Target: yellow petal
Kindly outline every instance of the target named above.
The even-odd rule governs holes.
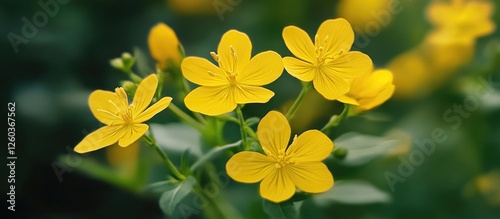
[[[183,75],[186,79],[193,83],[204,86],[217,86],[229,84],[224,72],[221,69],[205,59],[197,57],[186,57],[182,62],[181,67]]]
[[[306,62],[313,63],[315,62],[316,58],[315,48],[313,43],[307,33],[301,29],[295,26],[288,26],[284,28],[282,34],[283,38],[286,45],[293,55],[302,60]]]
[[[244,183],[253,183],[261,181],[265,177],[275,168],[274,161],[262,154],[255,152],[244,151],[236,154],[230,158],[226,164],[226,172],[233,180]]]
[[[303,61],[302,60],[291,57],[284,57],[283,60],[284,66],[287,72],[294,77],[300,80],[305,82],[309,82],[313,80],[318,72],[318,68],[312,65],[311,63]]]
[[[281,152],[283,154],[288,144],[291,133],[291,129],[289,124],[286,118],[282,113],[275,111],[270,111],[262,118],[258,125],[257,132],[257,136],[264,151],[268,155],[278,156]]]
[[[350,52],[346,54],[336,57],[333,61],[328,62],[321,66],[321,70],[329,74],[334,74],[346,79],[352,79],[360,76],[363,74],[370,73],[373,69],[373,65],[372,61],[369,56],[363,53],[354,51],[356,52]]]
[[[220,67],[228,71],[235,72],[241,72],[248,63],[250,61],[252,46],[251,42],[249,38],[245,33],[234,30],[230,30],[223,35],[218,47],[218,53],[220,60]],[[233,53],[234,50],[236,57],[236,59]],[[237,61],[235,64],[235,59]]]
[[[237,75],[236,79],[239,83],[249,85],[253,85],[260,86],[268,84],[274,81],[279,78],[283,71],[283,62],[280,55],[273,51],[267,51],[258,54],[254,56],[242,71]]]
[[[317,130],[308,130],[297,137],[287,150],[286,154],[291,156],[291,162],[300,162],[321,161],[330,155],[334,146],[333,142],[324,134]]]
[[[313,81],[314,88],[324,97],[327,99],[332,100],[336,99],[341,96],[345,94],[349,91],[349,84],[350,82],[346,79],[344,79],[334,74],[327,74],[323,72],[319,72]]]
[[[318,46],[322,46],[326,52],[335,55],[339,54],[339,52],[345,53],[349,52],[352,45],[354,41],[354,33],[351,26],[348,21],[342,18],[336,19],[330,19],[323,22],[320,26],[317,32],[317,40],[319,44]]]
[[[347,95],[350,93],[346,94],[337,98],[336,100],[343,103],[353,105],[359,105],[358,101],[354,98]]]
[[[150,31],[148,38],[148,43],[151,54],[155,60],[159,63],[161,68],[165,68],[168,61],[171,60],[176,63],[179,63],[180,61],[179,42],[175,33],[170,27],[163,23],[159,23],[153,27]]]
[[[385,89],[380,92],[377,96],[371,98],[361,99],[359,102],[359,106],[357,107],[361,110],[369,110],[378,106],[382,104],[388,100],[393,94],[395,89],[395,85],[388,85]]]
[[[335,59],[320,66],[320,73],[318,73],[313,81],[314,86],[318,92],[328,99],[333,100],[349,92],[351,80],[361,75],[372,71],[372,60],[366,55],[359,52],[349,52],[349,53],[336,57]]]
[[[75,152],[80,153],[85,153],[100,149],[104,147],[109,146],[117,142],[124,134],[123,130],[123,126],[119,125],[115,125],[113,126],[104,126],[89,134],[74,148]]]
[[[117,107],[120,102],[120,100],[116,93],[108,91],[96,90],[90,94],[88,104],[89,102],[89,107],[94,116],[102,123],[106,124],[106,125],[123,123],[123,119],[116,116],[120,109]]]
[[[155,93],[158,85],[158,79],[156,75],[155,74],[151,74],[151,75],[143,79],[139,85],[134,95],[134,98],[132,103],[133,107],[133,116],[136,117],[142,113],[149,105],[150,104]]]
[[[219,115],[233,111],[237,105],[235,101],[233,96],[233,92],[229,86],[207,87],[202,86],[197,88],[192,91],[185,97],[184,101],[187,108],[194,112],[198,112],[206,115],[213,116]]]
[[[265,103],[269,101],[274,95],[274,92],[271,91],[265,88],[255,86],[243,85],[237,85],[235,90],[234,88],[234,98],[235,102],[239,104],[254,103]]]
[[[126,147],[130,145],[136,141],[145,134],[149,127],[148,125],[144,124],[131,124],[126,126],[125,125],[123,137],[118,141],[119,146],[124,147]]]
[[[135,118],[134,117],[134,122],[137,123],[142,123],[152,118],[153,116],[167,108],[170,103],[171,103],[172,99],[171,97],[164,97],[148,108],[140,114]]]
[[[362,98],[367,97],[373,97],[379,95],[380,91],[384,89],[392,83],[393,79],[393,75],[389,70],[381,69],[382,70],[377,70],[370,73],[364,74],[357,78],[353,80],[349,93],[356,97]]]
[[[288,165],[285,167],[286,173],[295,185],[301,190],[305,192],[312,193],[319,193],[324,192],[328,190],[332,187],[334,182],[333,177],[331,173],[323,162],[301,162],[292,165]]]
[[[272,172],[265,177],[262,181],[260,185],[260,195],[264,198],[273,202],[278,203],[287,200],[292,197],[295,192],[295,185],[286,173],[285,175],[281,169],[274,168]]]

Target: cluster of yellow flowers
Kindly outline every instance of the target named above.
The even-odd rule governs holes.
[[[399,98],[410,98],[422,96],[429,94],[472,58],[474,53],[475,42],[478,38],[489,34],[493,32],[495,28],[495,24],[491,19],[493,12],[493,5],[490,1],[484,0],[452,0],[448,2],[435,1],[428,5],[426,14],[428,19],[434,27],[427,35],[422,43],[416,47],[396,57],[388,64],[387,68],[394,72],[395,77],[394,82],[398,88],[394,95]]]
[[[263,198],[275,202],[281,202],[291,198],[297,188],[304,192],[313,193],[325,192],[333,186],[333,177],[325,164],[320,162],[331,154],[334,144],[325,134],[318,130],[310,130],[294,137],[292,143],[288,144],[291,134],[290,122],[304,95],[312,86],[327,100],[336,100],[353,106],[353,113],[369,110],[388,100],[394,91],[391,72],[384,69],[373,71],[373,65],[369,56],[360,52],[350,50],[354,40],[354,34],[350,24],[341,18],[323,21],[312,41],[305,31],[295,26],[285,27],[283,31],[284,42],[294,57],[282,57],[274,51],[264,51],[252,57],[252,44],[250,38],[244,33],[231,29],[223,35],[216,52],[210,53],[216,64],[199,57],[184,57],[181,46],[174,31],[165,24],[159,24],[152,28],[148,40],[151,54],[158,64],[159,71],[172,67],[180,66],[183,78],[199,86],[185,95],[184,105],[195,114],[199,113],[209,116],[217,116],[237,110],[241,128],[241,133],[244,147],[247,134],[243,127],[241,108],[246,103],[266,103],[276,94],[270,90],[262,87],[278,79],[285,68],[289,74],[303,82],[303,89],[296,102],[285,115],[277,111],[271,111],[261,119],[257,128],[256,137],[265,155],[245,147],[229,159],[226,165],[227,174],[234,180],[245,183],[253,183],[260,182],[260,193]],[[127,147],[146,134],[149,127],[144,123],[158,113],[169,106],[174,108],[171,97],[155,96],[160,82],[156,73],[152,74],[141,80],[130,104],[125,89],[120,87],[113,92],[98,90],[93,92],[89,98],[89,106],[94,116],[105,125],[85,137],[74,149],[77,153],[87,153],[117,143],[122,147]],[[178,179],[185,179],[183,175],[174,171]],[[200,115],[199,121],[202,125],[204,117]],[[149,106],[153,99],[155,104]]]

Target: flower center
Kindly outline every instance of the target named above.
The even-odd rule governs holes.
[[[132,105],[134,104],[128,105],[128,101],[126,93],[123,88],[120,87],[115,89],[115,93],[117,94],[119,101],[117,102],[112,101],[114,100],[108,100],[108,104],[109,102],[113,107],[114,105],[115,110],[113,110],[117,113],[114,113],[104,109],[98,109],[99,112],[102,112],[112,116],[112,117],[116,118],[116,120],[124,122],[125,124],[129,124],[133,123],[133,108],[136,106]],[[109,124],[112,125],[114,124]]]
[[[277,154],[271,152],[265,147],[263,147],[263,149],[267,155],[275,160],[275,165],[274,163],[275,168],[280,169],[284,167],[289,164],[293,164],[295,163],[293,159],[294,155],[294,153],[287,153],[286,149],[279,150]],[[289,147],[289,148],[295,144],[295,140],[297,137],[297,135],[295,135],[295,136],[292,143]]]
[[[325,48],[329,40],[329,35],[327,35],[323,38],[322,39],[320,35],[316,34],[315,37],[315,49],[316,57],[317,61],[316,66],[320,66],[320,65],[324,64],[325,61],[329,59],[333,60],[336,56],[341,55],[344,53],[343,49],[341,48],[337,54],[334,54],[330,52],[332,51],[327,51]]]
[[[210,54],[214,60],[218,63],[219,67],[219,68],[223,70],[227,79],[232,85],[236,84],[236,76],[238,75],[237,70],[237,63],[238,59],[237,54],[233,46],[231,45],[230,44],[229,51],[230,49],[230,54],[232,61],[231,63],[223,63],[219,56],[219,55],[214,52],[210,52]],[[213,71],[208,71],[209,76],[216,76],[216,73],[212,72]]]

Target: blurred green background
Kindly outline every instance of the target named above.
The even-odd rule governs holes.
[[[12,45],[9,34],[14,33],[23,38],[23,16],[32,21],[34,15],[43,10],[37,1],[1,1],[0,6],[0,23],[2,35],[0,46],[5,88],[4,103],[16,102],[16,213],[8,211],[5,203],[3,218],[164,218],[155,197],[140,195],[81,173],[75,168],[66,168],[60,178],[54,169],[61,160],[78,163],[80,158],[73,155],[72,149],[85,135],[100,126],[87,107],[87,96],[95,89],[113,90],[127,77],[109,65],[109,60],[138,48],[149,58],[147,39],[150,28],[159,22],[164,22],[174,29],[188,56],[210,57],[209,52],[214,51],[223,33],[230,29],[237,29],[248,34],[253,44],[253,54],[266,50],[275,50],[283,56],[291,55],[281,37],[282,29],[288,25],[297,25],[312,35],[324,20],[339,17],[339,1],[316,0],[312,1],[221,0],[223,13],[214,11],[214,1],[199,0],[183,1],[146,0],[60,1],[56,12],[28,38],[16,47]],[[392,201],[388,203],[354,204],[336,203],[321,208],[309,202],[303,202],[302,216],[318,218],[500,218],[500,35],[498,31],[477,39],[472,58],[455,70],[441,83],[424,95],[412,98],[394,98],[372,112],[360,117],[349,118],[330,133],[332,139],[351,131],[373,136],[384,136],[397,139],[400,143],[394,150],[363,165],[351,166],[333,161],[327,162],[336,180],[357,179],[368,181],[391,195]],[[419,45],[433,27],[425,17],[425,9],[431,1],[398,0],[400,12],[391,16],[391,23],[380,28],[380,32],[370,37],[366,47],[358,40],[354,47],[370,56],[376,68],[383,68],[398,55]],[[343,106],[333,101],[327,102],[312,94],[307,97],[316,107],[310,108],[305,103],[299,111],[297,121],[293,121],[294,134],[307,129],[320,129],[332,114],[341,112]],[[273,109],[283,109],[300,92],[300,83],[285,72],[280,79],[268,86],[277,94],[267,105],[251,104],[244,108],[245,117],[261,116]],[[414,150],[419,150],[415,142],[431,138],[436,128],[441,129],[448,139],[442,143],[436,143],[436,149],[401,182],[396,183],[392,189],[386,178],[386,172],[397,173],[402,159],[408,160]],[[481,77],[491,81],[487,95],[475,99],[478,107],[463,114],[456,113],[446,114],[456,105],[467,104]],[[248,218],[263,214],[259,202],[247,203],[240,194],[240,201],[234,202]],[[232,188],[245,189],[244,194],[257,192],[255,185],[237,185],[232,181],[228,191],[235,192]],[[163,112],[152,121],[161,123],[177,121],[170,112]],[[495,13],[491,19],[498,27],[500,3],[493,0]],[[82,155],[104,160],[104,151]],[[237,140],[238,131],[229,132],[227,141]],[[151,60],[144,68],[154,70],[154,64]],[[7,185],[2,183],[2,193],[7,194]],[[448,122],[445,114],[456,117]],[[2,165],[2,172],[7,173],[6,165]],[[445,54],[452,58],[459,53]],[[217,166],[223,168],[224,160]]]

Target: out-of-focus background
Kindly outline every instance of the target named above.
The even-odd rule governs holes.
[[[393,72],[396,91],[392,99],[380,107],[359,117],[349,118],[330,133],[332,139],[349,132],[395,139],[398,143],[387,152],[361,165],[327,162],[336,180],[353,179],[368,181],[391,196],[390,201],[367,203],[336,203],[323,207],[304,201],[301,216],[318,218],[500,218],[500,35],[497,30],[500,19],[500,1],[374,0],[307,1],[303,0],[276,1],[260,0],[151,0],[144,1],[118,0],[89,1],[54,0],[24,1],[1,1],[0,6],[0,54],[3,71],[3,103],[6,111],[8,102],[15,102],[16,125],[15,213],[7,210],[9,204],[2,200],[3,218],[164,218],[156,197],[141,194],[86,174],[79,167],[88,156],[106,163],[106,151],[100,151],[78,156],[71,149],[88,133],[99,127],[99,123],[92,115],[87,105],[88,94],[96,89],[112,90],[127,78],[124,74],[110,66],[109,62],[123,53],[142,54],[150,64],[141,67],[146,71],[155,69],[147,44],[149,29],[161,21],[174,29],[188,56],[210,57],[208,52],[215,51],[221,36],[229,29],[237,29],[248,34],[253,44],[253,54],[267,50],[275,50],[283,56],[291,56],[280,34],[286,25],[295,25],[307,31],[312,37],[323,20],[344,17],[351,23],[357,37],[352,50],[364,52],[371,57],[376,68],[388,68]],[[320,129],[330,116],[342,110],[342,105],[334,101],[327,101],[314,92],[308,95],[292,124],[295,134],[313,128]],[[280,79],[268,86],[277,94],[267,105],[249,104],[244,110],[245,116],[263,116],[269,110],[287,108],[300,91],[300,83],[285,72]],[[250,218],[263,214],[259,202],[255,202],[250,209],[244,200],[232,202]],[[1,190],[6,200],[9,190],[6,182],[9,169],[3,164]],[[161,123],[178,121],[166,110],[153,121]],[[244,194],[257,193],[256,187],[240,187],[249,190]],[[7,149],[2,149],[3,157],[7,157]]]

